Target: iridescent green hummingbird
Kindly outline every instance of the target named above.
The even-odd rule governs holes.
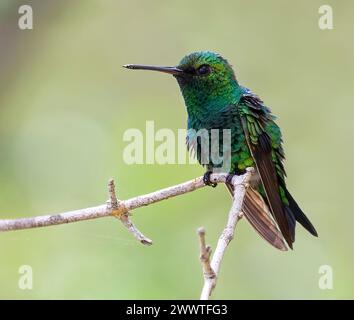
[[[275,117],[259,97],[248,89],[240,85],[231,66],[228,61],[218,54],[208,51],[201,51],[192,53],[184,57],[177,67],[164,67],[145,65],[123,65],[129,69],[152,70],[173,75],[177,80],[183,95],[188,115],[188,124],[187,147],[195,151],[199,162],[206,166],[207,170],[203,180],[206,184],[215,186],[210,181],[210,173],[217,165],[211,161],[207,163],[202,163],[202,153],[199,148],[200,140],[195,138],[194,134],[190,133],[205,129],[209,132],[214,129],[229,129],[231,133],[231,142],[230,151],[231,159],[230,174],[242,174],[247,167],[255,167],[258,177],[248,189],[244,201],[242,210],[247,220],[262,237],[273,246],[281,250],[287,250],[284,239],[291,249],[295,240],[295,227],[297,221],[313,235],[318,236],[315,228],[300,208],[287,189],[285,183],[284,154],[280,129],[275,122]],[[227,183],[228,190],[233,194],[233,188],[231,184]],[[220,134],[220,151],[222,148],[223,141]]]

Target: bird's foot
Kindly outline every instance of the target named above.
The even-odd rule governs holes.
[[[203,181],[205,185],[210,186],[214,188],[218,185],[216,184],[218,183],[212,182],[211,183],[210,176],[212,173],[212,171],[207,171],[204,175],[203,177]]]
[[[246,173],[248,171],[245,169],[240,169],[236,168],[234,171],[234,175],[236,175],[240,176]]]
[[[232,185],[232,180],[235,175],[236,174],[230,173],[229,173],[226,178],[226,183],[230,185]]]
[[[226,183],[230,185],[232,185],[232,180],[234,176],[240,176],[246,173],[246,170],[243,170],[237,169],[233,171],[228,174],[226,178]]]

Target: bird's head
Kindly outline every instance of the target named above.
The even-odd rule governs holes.
[[[184,57],[176,67],[160,67],[144,65],[125,65],[125,68],[134,69],[158,71],[171,74],[176,78],[180,87],[189,113],[204,112],[208,112],[219,109],[228,104],[235,103],[240,96],[240,88],[237,82],[233,69],[226,59],[216,53],[208,51],[198,51],[190,54]]]

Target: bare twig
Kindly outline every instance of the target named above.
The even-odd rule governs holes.
[[[145,245],[152,245],[152,240],[144,236],[136,227],[131,221],[129,217],[130,213],[126,209],[123,204],[120,204],[120,202],[117,198],[115,188],[114,180],[111,178],[108,185],[109,199],[107,202],[107,206],[111,211],[113,216],[117,217],[133,236],[141,243]]]
[[[56,225],[112,216],[119,218],[128,230],[143,244],[152,244],[151,240],[145,237],[134,225],[129,218],[129,211],[161,201],[166,199],[184,194],[201,188],[205,186],[202,176],[197,178],[171,187],[170,187],[147,194],[139,196],[126,200],[118,200],[115,193],[115,189],[113,179],[109,183],[109,199],[106,204],[93,207],[50,215],[46,215],[34,217],[16,219],[0,220],[0,232],[25,229]],[[212,182],[224,183],[228,175],[225,173],[213,173],[210,178]]]
[[[234,196],[232,206],[230,210],[227,223],[218,241],[214,254],[210,263],[209,262],[211,250],[210,247],[205,246],[205,233],[204,229],[199,229],[198,232],[200,240],[200,249],[201,253],[200,258],[203,267],[204,283],[200,299],[203,300],[208,300],[212,292],[216,285],[217,279],[220,269],[221,263],[228,245],[233,238],[237,222],[241,217],[241,213],[243,201],[253,170],[252,168],[248,168],[246,174],[239,176],[234,176],[231,182],[234,186]]]
[[[198,233],[200,242],[200,260],[202,264],[203,270],[203,274],[205,279],[212,279],[216,277],[214,270],[211,267],[210,263],[210,259],[212,248],[208,245],[206,245],[205,238],[205,229],[202,227],[198,229]]]

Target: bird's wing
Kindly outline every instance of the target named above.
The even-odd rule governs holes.
[[[283,237],[281,233],[277,228],[276,224],[272,219],[269,212],[268,208],[263,199],[258,192],[251,187],[249,187],[246,192],[243,204],[242,210],[247,220],[263,239],[276,248],[283,251],[288,251]],[[227,187],[232,197],[233,197],[233,186],[229,184],[226,184]]]
[[[270,210],[284,237],[290,248],[295,239],[295,220],[293,216],[287,213],[281,198],[277,170],[284,170],[279,160],[280,165],[275,161],[277,156],[273,147],[271,138],[266,130],[267,125],[270,123],[275,125],[269,110],[263,106],[262,102],[257,96],[253,95],[246,95],[239,105],[239,109],[240,113],[243,130],[250,150],[261,179],[262,184]],[[277,163],[279,168],[275,168]]]

